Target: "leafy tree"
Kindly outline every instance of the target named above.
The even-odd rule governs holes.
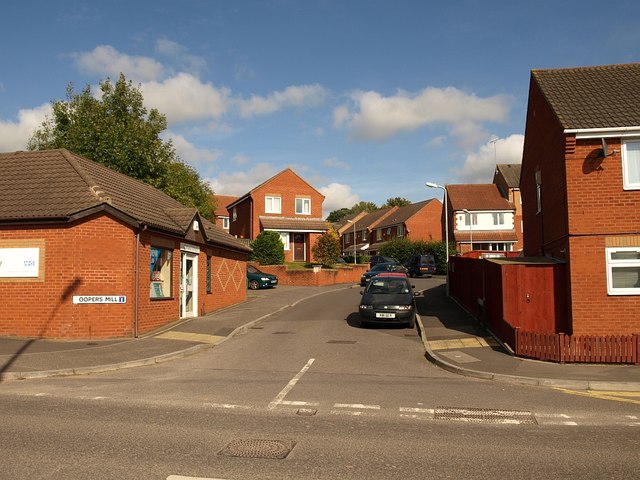
[[[284,249],[284,245],[280,237],[280,234],[274,231],[262,231],[251,244],[253,251],[251,255],[251,260],[255,261],[262,265],[283,265],[285,260]]]
[[[383,244],[380,249],[380,255],[389,256],[394,258],[402,263],[415,253],[415,244],[416,243],[404,238],[395,238]]]
[[[312,252],[315,260],[325,266],[330,267],[334,265],[340,256],[341,249],[340,236],[333,228],[331,228],[318,238],[312,248]]]
[[[155,109],[148,111],[144,106],[142,92],[121,74],[115,85],[108,78],[100,82],[101,98],[95,98],[89,85],[79,94],[70,83],[66,91],[66,101],[52,101],[52,115],[34,132],[27,145],[28,150],[64,148],[107,166],[119,172],[142,181],[162,190],[169,195],[186,204],[198,208],[203,216],[213,220],[213,207],[209,202],[211,190],[200,178],[197,172],[180,161],[171,142],[161,140],[160,135],[167,127],[166,116]]]
[[[351,213],[358,213],[364,211],[368,213],[374,212],[374,211],[378,210],[378,208],[376,204],[372,202],[368,202],[363,201],[356,203],[351,209]]]
[[[327,217],[326,221],[334,223],[339,221],[344,217],[352,213],[350,208],[342,208],[341,209],[335,210],[329,213]]]
[[[443,241],[414,241],[403,238],[396,238],[383,244],[380,249],[380,255],[391,256],[402,262],[406,260],[412,255],[416,254],[427,255],[433,255],[435,259],[438,274],[446,274],[447,269],[446,256],[446,243]]]
[[[402,197],[396,197],[392,198],[388,198],[386,202],[381,208],[386,208],[395,206],[400,207],[406,206],[411,204],[411,201],[408,200]]]

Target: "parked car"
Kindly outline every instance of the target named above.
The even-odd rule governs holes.
[[[262,288],[270,288],[275,287],[278,283],[278,279],[276,275],[266,273],[261,271],[255,267],[251,265],[247,265],[247,284],[248,288],[252,290],[256,290]]]
[[[391,257],[378,255],[375,255],[370,258],[369,266],[372,268],[379,263],[399,263],[395,258]]]
[[[377,275],[371,279],[365,290],[361,292],[362,297],[359,305],[360,323],[363,327],[370,323],[389,323],[404,324],[410,328],[415,328],[416,314],[416,306],[414,290],[414,286],[410,284],[406,275],[396,272],[388,272]]]
[[[360,281],[360,286],[366,286],[369,282],[371,278],[381,273],[386,272],[395,272],[403,274],[405,277],[407,270],[403,265],[396,263],[379,263],[373,267],[362,275]]]
[[[433,255],[412,255],[405,264],[409,277],[426,275],[431,276],[436,273],[436,264],[435,259]]]

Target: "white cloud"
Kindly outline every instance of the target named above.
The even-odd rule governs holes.
[[[321,104],[326,96],[326,90],[321,86],[317,84],[312,85],[292,86],[288,87],[283,91],[273,93],[267,96],[263,96],[253,95],[249,100],[238,100],[237,103],[242,117],[246,118],[273,113],[287,107],[300,107],[315,106]]]
[[[33,109],[24,109],[19,111],[17,117],[17,121],[4,120],[0,119],[0,151],[10,151],[25,150],[29,139],[37,128],[39,128],[51,111],[51,104],[45,104]]]
[[[352,98],[355,104],[355,111],[351,111],[344,106],[337,108],[334,112],[334,125],[347,124],[354,139],[384,141],[400,133],[413,131],[431,124],[445,124],[451,126],[453,134],[460,138],[472,133],[476,141],[475,130],[480,130],[483,122],[501,122],[507,118],[509,98],[501,95],[485,98],[481,98],[453,87],[443,88],[429,87],[414,95],[400,90],[395,96],[385,97],[374,91],[353,93]]]
[[[175,148],[178,155],[184,162],[192,165],[202,163],[213,162],[219,158],[221,154],[220,150],[203,149],[197,147],[186,139],[183,135],[178,134],[167,131],[163,137],[167,137],[170,138]]]
[[[193,74],[197,74],[206,68],[206,61],[204,58],[190,54],[186,47],[176,42],[166,39],[158,39],[155,48],[158,53],[168,58],[175,64],[183,68],[188,72]]]
[[[463,167],[454,169],[453,171],[462,183],[490,183],[492,180],[496,164],[521,163],[524,143],[524,136],[520,134],[514,134],[506,138],[502,139],[494,137],[480,147],[478,151],[471,153],[467,156]]]
[[[181,73],[162,82],[154,82],[142,83],[141,88],[146,104],[155,108],[166,115],[169,123],[178,123],[211,118],[219,118],[227,111],[230,93],[228,89],[219,89],[208,83],[204,83],[196,77],[187,73]]]
[[[249,161],[249,157],[243,154],[237,154],[232,158],[233,162],[237,165],[246,165]]]
[[[137,81],[147,81],[161,78],[164,72],[162,64],[151,58],[140,56],[134,56],[125,54],[118,51],[113,47],[108,45],[100,45],[90,52],[75,53],[71,55],[77,67],[83,72],[93,74],[106,75],[112,78],[118,78],[121,72],[129,79],[134,79]]]
[[[251,168],[249,171],[241,171],[229,173],[222,173],[216,178],[210,178],[208,180],[214,192],[218,194],[239,196],[243,195],[273,176],[278,172],[273,165],[265,163],[260,163]]]
[[[323,163],[324,166],[330,168],[334,168],[342,170],[349,170],[352,168],[351,167],[348,163],[341,161],[335,157],[331,157],[324,160]]]
[[[343,208],[349,208],[360,201],[359,196],[352,192],[351,187],[348,185],[334,182],[318,189],[325,197],[325,200],[323,204],[323,218],[326,218],[331,211],[337,210]]]

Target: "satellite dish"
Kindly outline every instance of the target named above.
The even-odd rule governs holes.
[[[605,158],[608,156],[609,156],[608,147],[605,138],[601,138],[602,146],[602,157]]]

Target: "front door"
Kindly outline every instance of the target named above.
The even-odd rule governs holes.
[[[305,234],[301,233],[293,233],[293,261],[306,261],[306,247]]]
[[[187,252],[181,252],[180,289],[180,318],[197,316],[197,302],[198,290],[197,265],[198,255]]]

